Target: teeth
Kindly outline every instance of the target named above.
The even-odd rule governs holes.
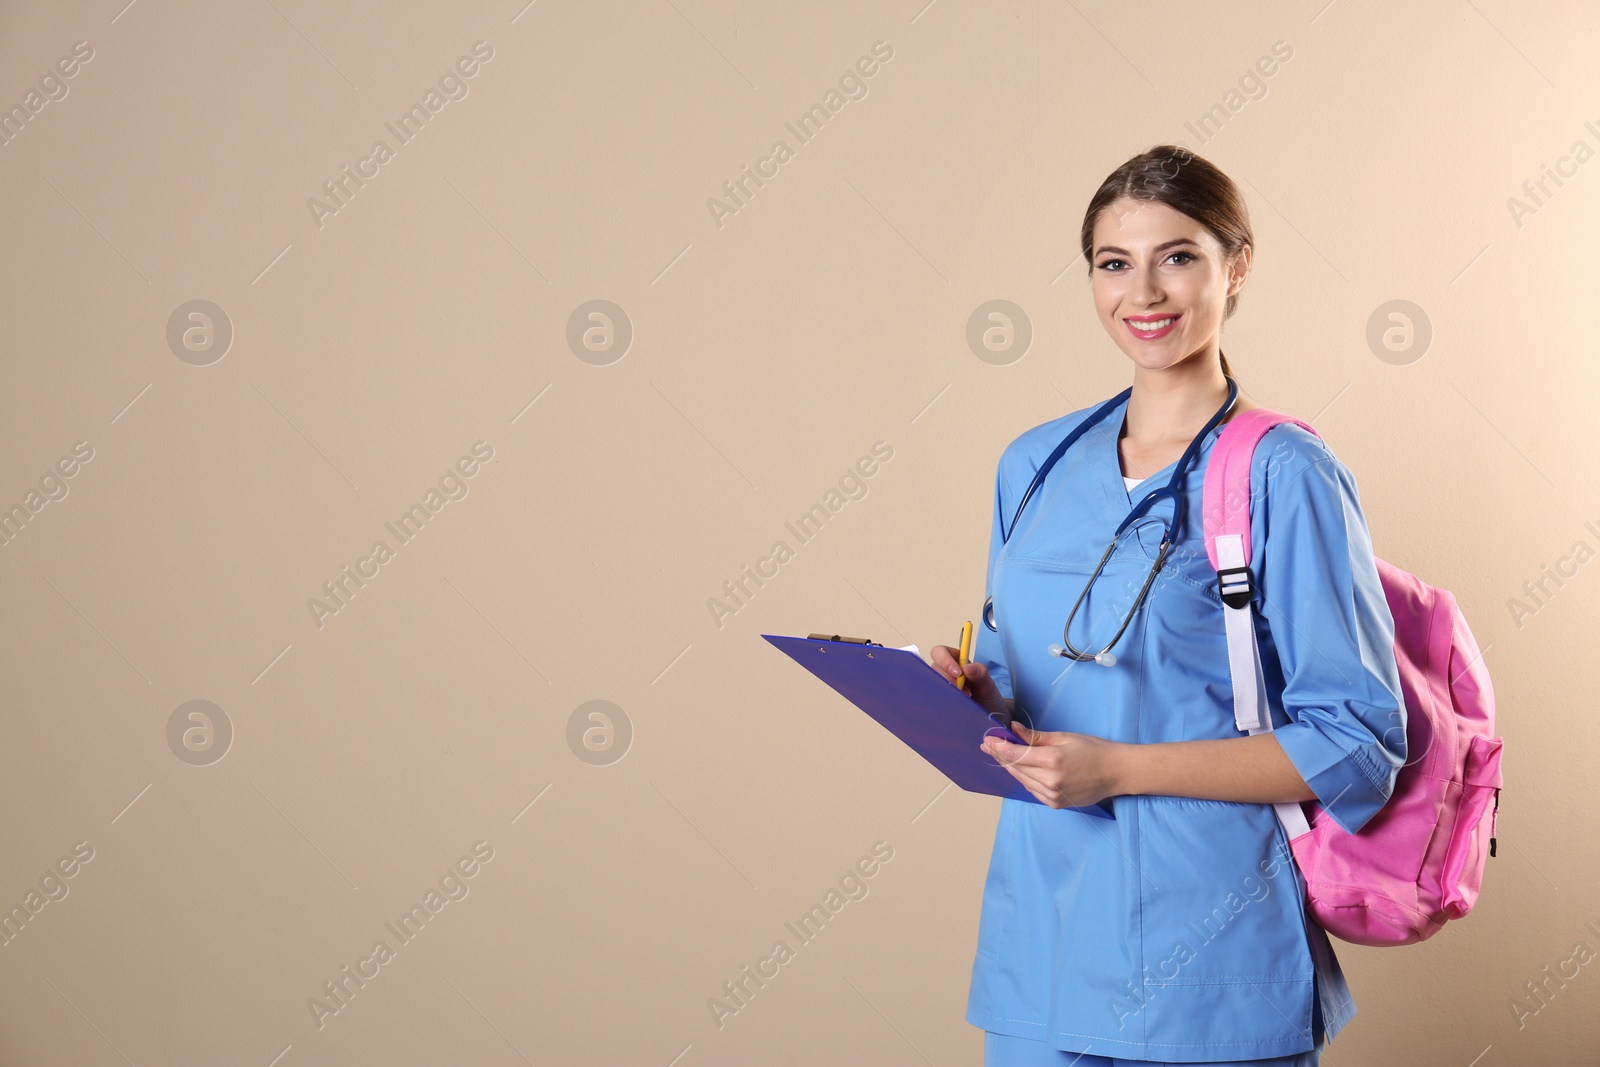
[[[1135,329],[1145,332],[1150,332],[1164,328],[1176,320],[1174,316],[1146,323],[1136,322],[1131,323]]]

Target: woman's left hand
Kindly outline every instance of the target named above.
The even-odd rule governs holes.
[[[1068,732],[1046,732],[1033,730],[1014,720],[1009,728],[1027,744],[1019,746],[998,738],[985,737],[982,747],[1044,804],[1053,808],[1093,805],[1106,797],[1123,793],[1121,781],[1123,751],[1127,746],[1091,735]]]

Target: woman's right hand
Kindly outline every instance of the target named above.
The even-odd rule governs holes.
[[[1012,701],[1004,697],[982,662],[969,661],[964,668],[966,682],[965,691],[986,710],[1008,725],[1013,721]],[[957,679],[963,676],[963,668],[958,664],[959,648],[936,644],[931,651],[932,665],[954,685]]]

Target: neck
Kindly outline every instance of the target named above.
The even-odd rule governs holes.
[[[1191,360],[1160,370],[1149,370],[1136,366],[1131,395],[1127,405],[1122,436],[1142,445],[1153,446],[1170,441],[1190,441],[1228,398],[1228,384],[1216,359],[1203,362]],[[1238,411],[1239,403],[1236,399],[1233,411]]]

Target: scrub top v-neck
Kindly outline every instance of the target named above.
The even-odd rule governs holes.
[[[1117,795],[1111,821],[1022,801],[1003,800],[985,887],[966,1020],[988,1031],[1041,1040],[1062,1051],[1179,1063],[1277,1057],[1308,1051],[1337,1034],[1356,1009],[1327,935],[1304,911],[1304,886],[1272,805],[1161,795]],[[974,654],[1033,729],[1085,733],[1128,744],[1236,737],[1223,608],[1201,534],[1205,463],[1223,427],[1214,427],[1181,482],[1188,513],[1165,564],[1118,645],[1113,666],[1052,657],[1068,611],[1134,501],[1171,476],[1175,463],[1129,487],[1117,454],[1125,400],[1064,453],[1004,541],[1000,532],[1044,458],[1093,407],[1084,408],[1024,432],[1006,448],[998,466],[986,584],[998,633],[979,626]],[[1317,436],[1287,422],[1264,434],[1252,460],[1252,558],[1256,626],[1275,735],[1292,763],[1338,824],[1353,833],[1383,806],[1405,757],[1404,713],[1389,614],[1352,475]],[[1156,557],[1171,501],[1162,501],[1127,530],[1071,623],[1072,644],[1097,648],[1114,634]]]

